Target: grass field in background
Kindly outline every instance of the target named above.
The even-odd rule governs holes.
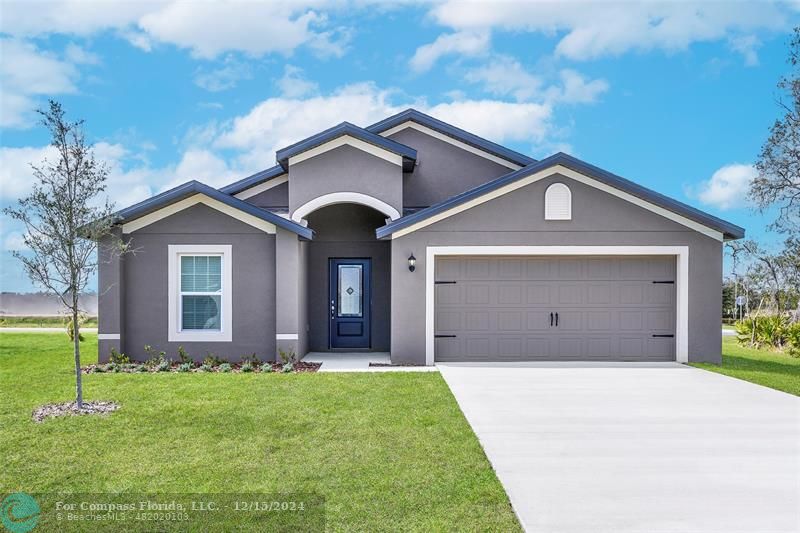
[[[62,316],[0,316],[0,327],[66,327],[66,317]],[[89,317],[82,325],[89,328],[97,328],[97,317]]]

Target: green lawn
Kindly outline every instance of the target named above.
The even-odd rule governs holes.
[[[724,336],[723,342],[722,365],[717,365],[698,363],[692,363],[693,366],[755,383],[800,396],[800,358],[793,358],[784,353],[766,350],[758,350],[739,346],[734,336]]]
[[[56,327],[66,327],[65,321],[65,317],[59,316],[0,316],[0,327],[45,327],[49,328]],[[82,325],[88,328],[97,328],[97,317],[88,317]]]
[[[288,374],[93,374],[84,376],[86,399],[119,401],[122,409],[105,417],[89,416],[52,419],[38,425],[31,420],[31,411],[40,404],[73,400],[74,381],[69,340],[60,333],[0,333],[0,458],[0,495],[18,490],[30,493],[74,492],[175,493],[311,493],[324,497],[327,530],[370,531],[388,530],[437,531],[462,529],[512,532],[520,529],[506,495],[443,379],[436,373]],[[84,363],[95,362],[96,335],[86,335]],[[221,528],[231,530],[232,521]]]

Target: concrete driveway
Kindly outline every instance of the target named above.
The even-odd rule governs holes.
[[[800,532],[800,398],[746,382],[678,364],[531,364],[443,364],[438,366],[499,476],[524,527],[531,532],[673,532],[677,533]]]

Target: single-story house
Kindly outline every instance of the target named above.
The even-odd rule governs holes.
[[[180,345],[198,361],[210,353],[234,361],[255,355],[264,361],[274,359],[278,350],[297,353],[370,351],[389,352],[394,363],[430,365],[440,361],[719,361],[723,242],[745,236],[742,228],[560,152],[539,161],[414,110],[410,109],[364,128],[345,122],[276,152],[277,165],[217,190],[194,180],[120,211],[114,231],[136,251],[119,257],[100,242],[99,299],[99,356],[106,361],[112,348],[142,360],[145,344],[174,357]]]

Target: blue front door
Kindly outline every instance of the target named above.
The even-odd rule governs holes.
[[[370,348],[371,286],[371,259],[330,259],[329,272],[329,312],[330,322],[329,327],[331,348]]]

